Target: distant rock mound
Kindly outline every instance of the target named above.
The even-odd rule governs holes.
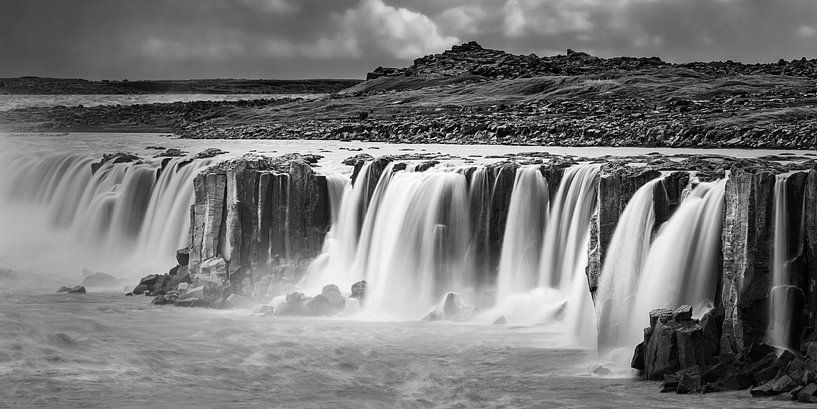
[[[570,76],[601,73],[613,71],[631,71],[653,69],[684,68],[714,77],[766,74],[817,78],[817,59],[808,60],[804,58],[790,61],[782,60],[776,63],[756,64],[745,64],[731,61],[721,62],[696,62],[681,64],[668,63],[657,57],[623,57],[601,58],[583,52],[570,49],[563,55],[540,57],[534,54],[526,55],[517,55],[498,50],[484,48],[474,40],[454,47],[440,54],[429,55],[416,59],[410,67],[401,68],[379,67],[367,74],[367,80],[385,77],[440,77],[473,75],[490,79],[507,79],[524,78],[553,75],[565,75]]]

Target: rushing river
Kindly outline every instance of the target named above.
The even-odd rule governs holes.
[[[325,94],[127,94],[121,95],[99,94],[66,94],[64,95],[0,95],[0,111],[36,107],[67,106],[74,106],[81,105],[87,107],[106,105],[127,105],[203,101],[233,101],[267,99],[298,98],[319,98]]]
[[[90,291],[87,295],[54,294],[58,286],[79,284],[84,267],[125,278],[121,288],[134,287],[136,276],[165,271],[172,265],[173,242],[166,245],[168,254],[157,254],[148,215],[141,239],[129,242],[127,234],[113,228],[104,243],[82,240],[91,216],[79,205],[74,218],[61,214],[62,204],[49,199],[74,196],[69,189],[40,189],[75,169],[80,170],[104,153],[125,150],[149,159],[156,151],[149,146],[177,147],[193,154],[213,146],[230,152],[226,158],[253,151],[266,154],[294,152],[321,154],[320,172],[348,174],[350,167],[339,164],[344,158],[360,152],[378,155],[419,152],[452,154],[464,161],[492,161],[490,156],[535,151],[591,157],[648,153],[719,153],[746,157],[784,153],[780,151],[715,151],[656,149],[422,145],[391,145],[379,143],[311,141],[193,141],[155,134],[0,134],[0,182],[12,178],[31,182],[14,188],[37,200],[22,203],[0,196],[0,206],[0,407],[136,407],[259,407],[306,408],[415,407],[419,408],[630,407],[786,407],[795,405],[782,401],[753,400],[746,391],[700,395],[657,394],[658,383],[637,381],[626,367],[633,350],[624,348],[611,357],[599,358],[594,350],[575,347],[594,342],[577,342],[565,336],[569,329],[561,323],[512,325],[415,321],[375,321],[363,314],[334,319],[264,317],[247,310],[225,311],[152,306],[148,297],[124,297],[121,292]],[[103,204],[118,200],[120,187],[84,178],[85,183],[98,189]],[[27,164],[49,180],[19,178],[19,170]],[[44,169],[36,164],[53,156],[69,165]],[[72,229],[56,230],[49,223],[55,211]],[[553,203],[581,203],[581,198],[556,196]],[[149,160],[138,169],[149,172],[158,161]],[[158,208],[163,208],[161,194],[155,193]],[[183,220],[171,230],[184,232]],[[160,179],[152,189],[167,189]],[[520,221],[529,212],[520,207]]]

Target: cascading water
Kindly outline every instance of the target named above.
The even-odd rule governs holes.
[[[552,222],[546,231],[540,256],[540,268],[539,285],[554,288],[564,288],[573,284],[573,280],[577,268],[584,267],[579,265],[579,261],[586,252],[590,220],[596,206],[596,179],[600,169],[600,165],[581,165],[566,170],[551,209],[549,218]]]
[[[624,209],[609,245],[603,265],[596,296],[596,312],[598,324],[598,349],[603,352],[615,347],[631,347],[634,335],[628,332],[628,325],[633,314],[632,310],[644,262],[649,252],[655,223],[654,198],[654,189],[661,179],[653,179],[637,190]]]
[[[510,322],[563,322],[573,339],[591,339],[595,333],[594,326],[593,307],[584,272],[590,223],[596,204],[596,182],[600,167],[596,165],[579,165],[566,170],[555,198],[552,202],[547,216],[533,217],[527,214],[536,210],[535,204],[530,203],[531,195],[541,202],[547,195],[547,184],[543,181],[534,183],[529,181],[533,174],[530,170],[523,168],[518,171],[512,196],[500,263],[498,295],[495,309],[490,314],[503,316]],[[534,239],[526,239],[537,234]],[[528,268],[536,268],[531,273]]]
[[[516,294],[524,293],[536,287],[539,269],[539,251],[541,247],[547,222],[548,204],[549,200],[548,185],[538,166],[520,167],[516,173],[504,235],[497,282],[497,297],[501,300]]]
[[[644,264],[638,286],[634,307],[631,313],[630,324],[628,332],[631,345],[638,342],[644,327],[648,326],[648,317],[651,310],[662,307],[674,308],[682,304],[688,304],[696,307],[714,300],[719,271],[718,262],[720,250],[723,201],[725,192],[726,178],[713,182],[701,183],[692,190],[673,215],[661,229],[655,238]],[[694,308],[700,312],[702,308]]]
[[[0,182],[0,201],[7,211],[1,213],[9,219],[4,224],[16,224],[41,227],[42,231],[30,234],[59,237],[57,248],[48,250],[55,257],[40,257],[55,264],[40,267],[46,269],[77,270],[85,267],[123,274],[139,274],[148,271],[162,271],[174,262],[174,249],[186,246],[190,221],[189,208],[193,201],[193,178],[198,171],[209,164],[209,160],[172,159],[165,163],[105,163],[92,173],[93,156],[79,154],[59,154],[38,158],[22,156],[11,159],[3,157]],[[47,224],[39,226],[38,220],[48,220]]]
[[[385,193],[376,215],[366,268],[366,279],[371,289],[371,296],[367,295],[366,308],[370,311],[400,316],[420,315],[432,305],[447,291],[463,291],[472,285],[471,271],[465,259],[470,231],[469,221],[464,210],[468,208],[466,179],[462,174],[448,171],[427,171],[423,172],[399,172],[393,176],[390,189]]]
[[[790,232],[798,227],[790,225],[789,214],[790,204],[788,199],[789,193],[788,188],[789,174],[776,175],[774,190],[774,243],[772,258],[772,280],[769,297],[770,302],[769,327],[767,334],[767,341],[772,345],[795,350],[798,346],[795,322],[799,303],[805,299],[805,295],[797,285],[796,272],[790,271],[791,251],[794,247],[799,249],[803,239],[805,220],[800,220],[799,227],[799,235],[790,240]],[[805,217],[805,211],[800,217]]]

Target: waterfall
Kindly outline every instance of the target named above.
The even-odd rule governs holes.
[[[563,288],[571,286],[577,269],[581,267],[578,263],[586,253],[586,245],[589,232],[589,223],[596,206],[596,184],[600,165],[583,165],[570,168],[566,170],[551,209],[549,219],[551,223],[546,231],[540,256],[540,268],[539,285],[554,288]]]
[[[726,178],[713,182],[701,183],[693,189],[658,233],[645,260],[630,321],[629,338],[637,342],[644,327],[648,326],[648,315],[651,310],[662,307],[676,307],[682,304],[688,304],[695,307],[714,300],[718,278],[719,269],[718,264],[720,251],[722,215]]]
[[[209,164],[208,160],[170,159],[164,162],[106,163],[92,173],[91,164],[97,158],[81,154],[55,154],[40,158],[28,156],[3,158],[0,170],[0,201],[5,208],[19,208],[18,212],[3,212],[4,217],[16,217],[7,223],[37,225],[39,220],[48,220],[46,227],[39,235],[59,237],[60,243],[57,248],[49,250],[38,249],[30,251],[49,251],[55,259],[49,261],[70,269],[94,268],[113,273],[134,274],[164,270],[175,262],[175,249],[186,246],[190,221],[189,210],[193,200],[193,178],[198,171]]]
[[[466,178],[460,173],[441,171],[421,172],[401,172],[394,175],[390,183],[391,187],[385,194],[375,216],[369,256],[366,262],[366,279],[371,289],[366,306],[370,311],[398,316],[421,315],[447,291],[463,290],[473,282],[468,275],[465,256],[470,229],[464,209],[468,209]]]
[[[548,184],[537,165],[518,168],[515,178],[504,235],[497,281],[497,297],[501,300],[513,295],[526,292],[536,287],[539,269],[539,250],[541,249],[547,217],[549,197]]]
[[[776,175],[774,190],[774,239],[772,255],[772,280],[769,297],[769,327],[767,333],[767,341],[772,345],[790,349],[797,349],[799,336],[795,322],[805,296],[797,284],[797,272],[792,270],[792,249],[799,249],[803,241],[805,221],[805,204],[800,208],[801,218],[799,228],[799,235],[792,237],[790,232],[799,226],[792,226],[789,212],[790,208],[788,183],[790,174]],[[793,209],[796,217],[797,209]]]
[[[653,179],[638,189],[629,201],[620,217],[606,253],[596,295],[596,313],[598,321],[598,346],[602,351],[610,347],[630,347],[639,335],[628,333],[628,325],[633,314],[632,310],[643,265],[649,251],[655,222],[655,215],[653,198],[655,188],[661,179]]]
[[[566,169],[557,193],[546,215],[548,192],[547,185],[538,168],[520,168],[515,179],[501,253],[496,308],[490,312],[493,316],[502,315],[510,322],[536,323],[541,322],[563,322],[566,326],[566,331],[574,340],[592,338],[595,333],[593,306],[584,270],[586,266],[590,221],[596,206],[596,184],[600,165],[580,165]]]

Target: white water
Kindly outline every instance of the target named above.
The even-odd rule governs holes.
[[[516,173],[506,224],[497,280],[497,298],[502,301],[516,294],[524,293],[536,287],[539,273],[540,252],[544,236],[549,206],[549,198],[548,185],[538,166],[520,167]]]
[[[12,267],[25,269],[47,259],[47,264],[39,268],[59,269],[57,273],[78,272],[85,268],[97,271],[112,271],[133,276],[149,271],[163,271],[173,264],[176,249],[185,247],[189,228],[189,208],[193,201],[192,180],[197,171],[208,164],[210,160],[187,162],[182,159],[172,159],[160,173],[160,162],[133,164],[104,164],[92,175],[91,163],[100,159],[88,154],[54,154],[43,157],[20,156],[0,158],[0,202],[2,223],[13,235],[3,235],[3,240],[16,247],[26,244],[28,240],[41,242],[40,257]]]
[[[486,320],[502,316],[510,323],[526,324],[541,323],[556,324],[561,326],[567,340],[573,345],[589,346],[594,344],[596,335],[592,302],[585,274],[590,220],[595,209],[596,197],[596,181],[599,170],[598,165],[580,165],[565,170],[557,193],[549,208],[547,216],[534,217],[530,213],[538,209],[529,202],[531,195],[540,198],[547,197],[547,185],[537,181],[532,192],[517,191],[530,188],[532,173],[517,174],[503,244],[498,280],[498,295],[495,308],[480,314]],[[523,167],[522,171],[531,172]]]
[[[649,252],[655,223],[654,190],[660,179],[653,179],[637,190],[624,209],[609,245],[603,265],[596,295],[596,311],[598,326],[599,351],[606,352],[615,347],[630,348],[639,335],[629,332],[630,319],[633,315],[633,309],[643,266]]]
[[[87,107],[106,105],[128,105],[162,103],[188,102],[199,101],[233,101],[267,99],[300,98],[312,99],[321,97],[326,94],[136,94],[114,95],[92,94],[66,94],[64,95],[0,95],[0,111],[36,107],[69,106],[81,105]]]
[[[398,322],[366,323],[344,319],[260,318],[243,311],[226,312],[147,306],[148,299],[95,293],[84,296],[18,292],[25,274],[0,276],[0,401],[12,406],[107,407],[113,401],[125,407],[199,407],[203,405],[262,407],[534,407],[543,406],[600,407],[723,407],[727,402],[745,407],[775,405],[780,402],[751,401],[745,392],[701,395],[656,395],[655,384],[591,376],[587,365],[593,354],[574,349],[588,339],[581,324],[595,324],[586,318],[588,294],[582,272],[585,248],[580,254],[570,255],[573,272],[560,271],[558,287],[537,287],[515,297],[530,301],[520,312],[548,306],[554,326],[491,326],[454,323]],[[3,198],[0,267],[29,263],[52,266],[56,276],[74,267],[110,260],[111,268],[131,268],[142,248],[152,244],[151,236],[175,240],[164,209],[183,209],[162,203],[184,203],[173,194],[172,180],[154,182],[144,215],[129,217],[123,207],[143,208],[123,198],[141,190],[139,182],[157,165],[138,165],[129,170],[114,169],[91,176],[46,155],[51,148],[79,154],[76,164],[98,156],[98,152],[128,138],[95,136],[70,142],[53,136],[18,141],[20,146],[37,146],[21,164],[0,169],[0,184],[22,190]],[[457,219],[447,211],[471,209],[481,183],[463,186],[462,174],[453,169],[434,169],[425,172],[389,171],[376,190],[366,214],[357,218],[359,242],[369,243],[351,252],[352,261],[406,257],[429,270],[405,268],[368,270],[368,264],[351,270],[354,279],[367,278],[395,292],[394,302],[410,302],[410,310],[393,309],[415,320],[451,288],[468,296],[468,264],[474,254],[453,243],[445,274],[452,282],[422,281],[407,289],[400,272],[419,276],[440,271],[434,257],[431,263],[414,249],[436,248],[443,230],[458,235]],[[667,287],[686,282],[710,283],[712,277],[692,275],[707,264],[702,245],[716,249],[724,181],[698,186],[660,233],[648,257],[663,262],[659,269],[644,268],[642,274]],[[308,141],[235,141],[235,153],[253,149],[321,152],[322,147],[353,146]],[[560,231],[565,248],[582,247],[588,224],[579,216],[576,224]],[[90,202],[82,202],[86,189],[50,188],[56,178],[73,178],[93,188]],[[659,254],[681,252],[691,267],[679,274],[665,268],[672,260]],[[55,172],[29,172],[26,184],[7,176],[22,169],[42,166],[40,162],[50,162]],[[575,200],[573,209],[584,206],[595,194],[564,194],[552,203]],[[83,241],[82,231],[102,230],[109,240],[94,244]],[[377,215],[382,209],[403,206],[402,222]],[[210,145],[210,141],[159,140],[193,149]],[[698,290],[676,285],[678,293],[690,291],[681,302],[693,303]],[[60,206],[61,212],[48,212],[56,197],[75,205]],[[161,263],[163,272],[171,264],[150,254],[140,261]],[[395,308],[387,294],[378,302],[386,311]],[[393,228],[417,240],[397,242]],[[399,199],[414,200],[418,210],[412,213]],[[455,259],[465,259],[463,270],[451,269]],[[335,227],[343,223],[343,203],[338,211]],[[141,147],[158,139],[129,141]],[[227,147],[232,141],[216,141],[213,146]],[[637,312],[631,319],[646,319],[646,312]],[[374,245],[382,246],[391,252],[373,252]],[[113,183],[130,178],[134,186]],[[87,223],[78,223],[80,215],[93,218]],[[478,226],[470,225],[466,243]],[[560,331],[575,334],[568,342]],[[467,154],[470,147],[451,147]],[[335,159],[348,153],[332,152]],[[147,210],[155,199],[156,211]],[[333,183],[335,195],[341,183]],[[49,282],[46,293],[55,290]]]
[[[701,312],[700,306],[711,303],[714,298],[718,277],[718,256],[720,251],[722,210],[726,179],[701,184],[693,189],[658,233],[645,260],[638,286],[634,307],[630,315],[629,339],[638,342],[643,329],[649,322],[649,312],[654,309],[663,307],[674,308],[682,304],[692,305],[695,312]]]

